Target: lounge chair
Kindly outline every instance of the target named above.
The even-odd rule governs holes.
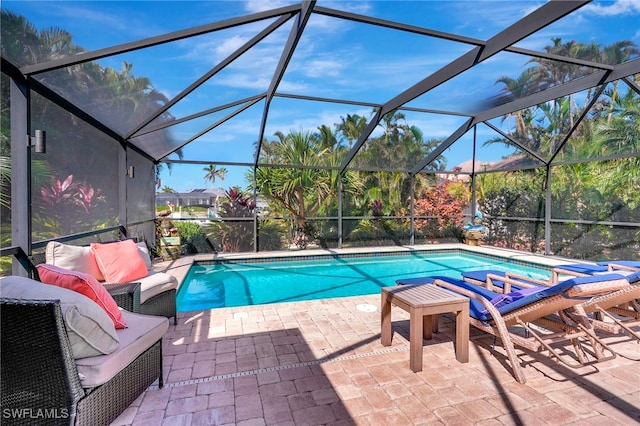
[[[596,313],[596,317],[589,317],[595,330],[603,330],[615,334],[625,332],[640,342],[640,334],[630,328],[640,323],[640,272],[631,272],[624,270],[614,271],[623,276],[631,285],[620,290],[589,299],[581,305],[587,314]],[[477,271],[462,273],[463,280],[478,285],[485,287],[493,291],[504,292],[530,287],[534,285],[549,286],[553,285],[551,281],[539,280],[506,272],[494,270],[481,270]],[[619,316],[631,318],[629,321],[620,321]],[[611,321],[602,321],[606,317]]]
[[[537,279],[515,273],[496,270],[478,270],[476,271],[468,271],[462,273],[463,280],[485,287],[492,291],[508,293],[513,290],[518,290],[529,287],[533,285],[550,286],[550,280]]]
[[[616,356],[595,334],[580,304],[593,297],[607,294],[631,286],[623,276],[616,274],[575,278],[563,281],[550,287],[536,287],[505,294],[496,292],[460,279],[439,276],[430,278],[433,284],[466,296],[470,298],[470,324],[483,331],[500,338],[504,347],[515,377],[518,382],[525,384],[526,380],[517,357],[514,344],[536,352],[546,350],[557,360],[570,367],[575,368],[592,363],[585,359],[583,346],[580,340],[585,338],[590,341],[596,361],[602,361]],[[579,324],[573,327],[566,324],[563,331],[544,333],[533,329],[529,323],[536,322],[543,326],[547,323],[546,317],[562,311],[567,311],[572,308],[571,318]],[[576,351],[577,362],[566,359],[550,345],[563,341],[571,341]],[[529,337],[518,334],[508,327],[520,326]],[[429,282],[424,277],[423,282]]]
[[[634,326],[640,325],[640,271],[629,275],[625,275],[625,279],[630,283],[630,286],[611,293],[602,295],[591,299],[582,304],[582,306],[586,313],[595,313],[597,317],[590,320],[593,322],[594,328],[604,330],[616,334],[623,331],[640,342],[640,333],[630,328]],[[623,321],[618,317],[625,317],[630,319],[626,321]],[[606,317],[611,321],[602,321]]]
[[[640,272],[640,261],[624,260],[616,260],[614,261],[608,261],[598,262],[598,265],[607,266],[610,271],[617,271],[628,270],[634,272]]]
[[[623,273],[636,272],[640,271],[640,261],[618,260],[614,261],[605,261],[594,264],[582,263],[557,265],[553,268],[551,278],[552,282],[559,282],[559,275],[566,275],[576,277],[580,277],[598,274],[605,274],[610,272]]]
[[[571,277],[581,277],[590,276],[599,273],[606,273],[610,271],[606,265],[588,264],[564,264],[555,266],[552,271],[551,280],[554,284],[560,280],[560,275],[567,275]]]

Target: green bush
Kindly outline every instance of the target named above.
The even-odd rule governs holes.
[[[268,221],[261,222],[259,226],[259,247],[260,251],[272,251],[281,250],[284,248],[284,244],[286,233],[286,229],[280,224],[274,221]]]
[[[203,250],[206,246],[206,236],[200,225],[196,223],[184,221],[173,221],[174,225],[179,231],[181,239],[181,244],[186,246],[187,253],[196,253],[203,252]]]

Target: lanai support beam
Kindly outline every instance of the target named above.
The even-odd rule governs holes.
[[[172,149],[164,154],[158,158],[162,159],[167,156],[174,152],[199,138],[205,134],[239,114],[245,110],[249,108],[261,100],[262,99],[258,98],[251,101],[231,112],[210,126],[188,139],[177,147]]]
[[[261,123],[254,162],[254,174],[257,167],[259,158],[271,101],[273,98],[298,43],[314,8],[316,1],[303,1],[297,23],[292,28],[268,89],[266,93],[265,105],[262,118]]]
[[[31,254],[31,222],[32,218],[31,205],[31,149],[27,147],[26,138],[30,131],[29,126],[29,93],[27,81],[16,72],[10,77],[10,107],[11,113],[10,118],[11,140],[11,242],[13,246],[18,246],[27,254]],[[13,261],[12,266],[12,275],[25,275],[24,269],[20,267],[18,262]],[[5,64],[3,60],[3,72],[6,72]]]
[[[407,103],[465,71],[496,54],[540,29],[552,23],[588,3],[589,1],[553,1],[545,4],[541,7],[488,40],[484,47],[476,47],[452,62],[403,92],[383,105],[374,118],[367,126],[341,165],[340,172],[344,171],[355,155],[373,131],[380,118],[389,112]]]
[[[464,123],[451,135],[441,144],[437,148],[430,152],[428,156],[426,157],[411,170],[411,175],[415,175],[425,168],[429,164],[432,162],[462,136],[473,127],[471,118]],[[475,158],[472,159],[475,161]]]
[[[249,50],[282,25],[291,18],[291,14],[281,17],[277,20],[268,26],[215,66],[186,88],[180,93],[144,120],[137,128],[130,132],[126,139],[133,137],[138,132],[158,117],[167,111],[173,106],[183,99],[211,78]]]
[[[66,57],[37,64],[25,66],[20,69],[23,74],[30,75],[46,72],[107,57],[180,40],[187,38],[234,27],[280,16],[284,14],[295,13],[300,9],[300,5],[292,5],[283,7],[236,18],[229,19],[184,30],[175,31],[164,35],[152,37],[137,41],[122,44]]]
[[[531,95],[486,110],[478,114],[474,118],[474,123],[482,122],[530,107],[535,106],[562,97],[566,96],[595,87],[599,85],[625,78],[628,76],[640,73],[640,58],[616,65],[612,71],[608,70],[598,71],[591,74],[544,90]]]

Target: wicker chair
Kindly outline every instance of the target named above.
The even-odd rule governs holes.
[[[175,326],[177,322],[176,289],[171,289],[149,298],[137,306],[130,305],[134,300],[128,296],[123,297],[121,301],[115,300],[122,307],[130,311],[147,315],[151,315],[164,316],[168,318],[172,318]],[[29,276],[34,279],[40,280],[36,266],[47,261],[45,253],[38,253],[30,256]],[[112,294],[112,289],[117,288],[121,288],[122,284],[112,284],[106,283],[105,286]],[[114,299],[116,296],[113,293]]]
[[[45,424],[98,425],[108,425],[116,418],[157,379],[159,387],[163,387],[162,370],[162,345],[161,338],[104,384],[91,388],[82,387],[63,318],[59,301],[51,300],[11,299],[2,298],[0,302],[1,328],[1,401],[2,424],[21,425]]]

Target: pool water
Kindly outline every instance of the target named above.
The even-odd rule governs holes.
[[[318,260],[282,261],[246,263],[193,264],[177,295],[178,312],[225,307],[254,305],[375,294],[379,294],[382,287],[395,285],[395,279],[435,275],[459,277],[462,272],[475,270],[492,269],[514,272],[536,278],[549,278],[549,271],[512,263],[507,259],[483,257],[464,253],[449,254],[414,253],[409,254],[363,257],[331,257]]]

